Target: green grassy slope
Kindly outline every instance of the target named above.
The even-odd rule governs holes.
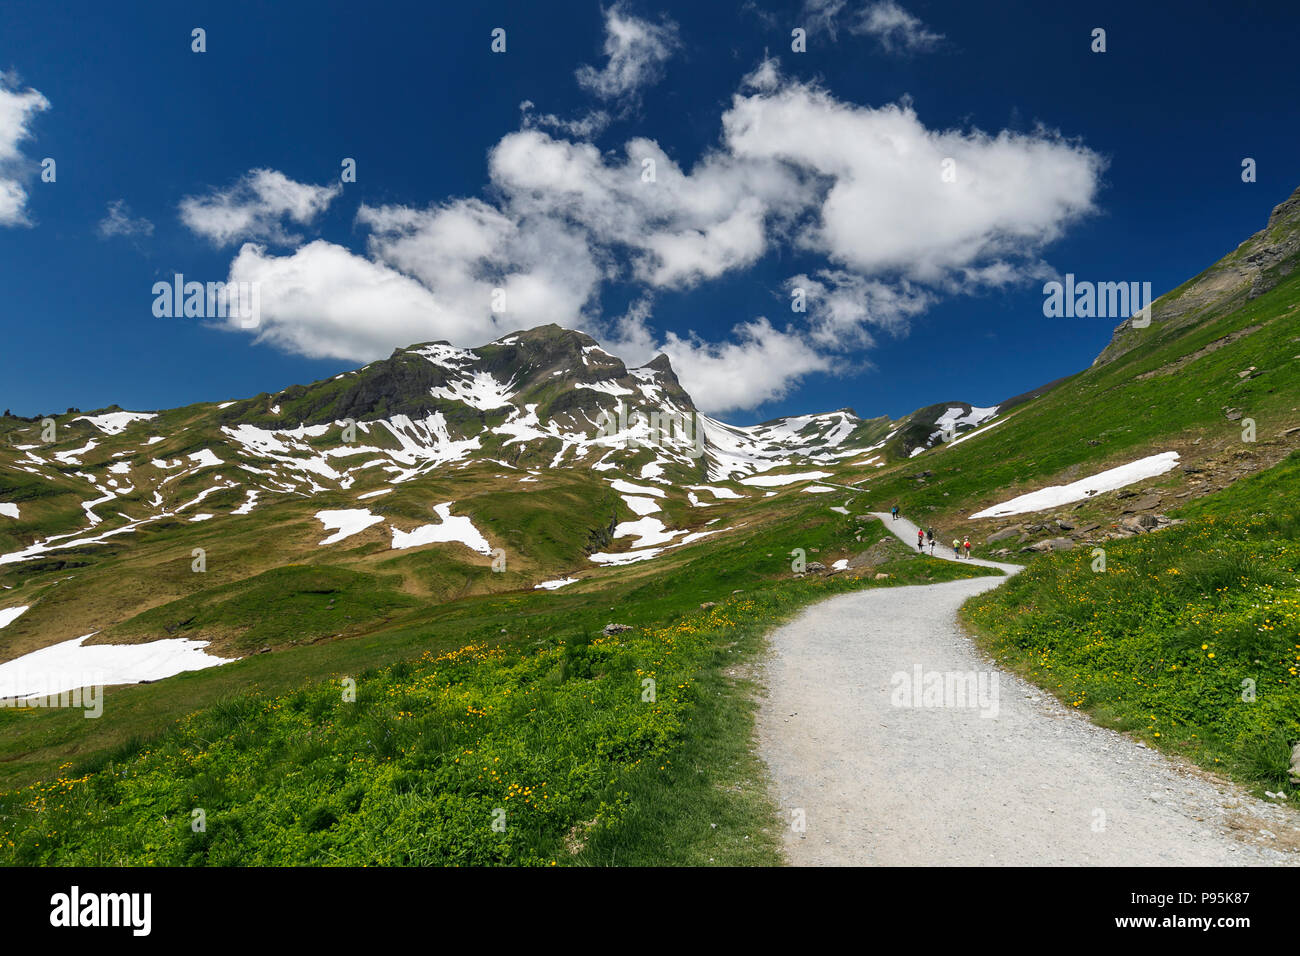
[[[778,842],[757,759],[747,750],[753,697],[736,670],[755,654],[768,627],[810,601],[845,590],[986,574],[986,569],[917,556],[892,538],[875,548],[884,556],[864,573],[795,577],[789,569],[791,546],[824,563],[857,552],[885,534],[874,522],[832,512],[807,498],[791,500],[773,520],[717,547],[689,546],[670,562],[578,589],[443,604],[428,624],[367,638],[331,642],[281,655],[257,655],[216,670],[195,672],[156,685],[111,690],[100,722],[65,711],[0,711],[0,757],[9,786],[38,775],[42,781],[0,795],[0,860],[17,863],[147,864],[356,863],[619,863],[776,863]],[[343,701],[341,677],[357,679],[356,702]],[[633,628],[613,637],[598,633],[612,619]],[[78,723],[106,723],[107,735],[89,734]],[[196,808],[205,811],[206,831],[190,826]],[[491,827],[497,809],[505,810],[505,832]],[[293,669],[287,674],[272,666],[276,657]],[[656,681],[654,699],[648,700],[646,678]]]
[[[971,523],[966,518],[982,508],[1049,484],[1065,483],[1160,451],[1180,451],[1184,465],[1215,456],[1233,455],[1258,468],[1273,464],[1300,445],[1300,434],[1282,434],[1300,424],[1300,274],[1294,274],[1269,292],[1229,312],[1168,337],[1154,336],[1148,345],[1072,377],[1048,393],[1011,411],[1003,423],[956,445],[940,447],[866,478],[864,489],[879,507],[899,502],[913,519],[980,533],[1009,522],[1005,518]],[[1243,442],[1243,423],[1226,417],[1225,409],[1238,409],[1256,423],[1257,441]],[[1176,491],[1188,490],[1184,473],[1180,469],[1152,483]],[[1255,330],[1211,351],[1201,350],[1247,328]],[[1104,506],[1095,510],[1100,518],[1110,514]],[[1255,372],[1244,378],[1238,374],[1254,366]]]
[[[1259,788],[1295,793],[1287,774],[1292,744],[1300,739],[1300,453],[1296,453],[1275,467],[1181,509],[1186,523],[1152,535],[1108,543],[1103,553],[1084,550],[1040,558],[1005,586],[973,600],[966,615],[992,654],[1104,724],[1131,732],[1148,743],[1229,772]]]

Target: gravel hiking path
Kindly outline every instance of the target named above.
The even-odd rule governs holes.
[[[1006,580],[997,576],[925,585],[875,589],[840,595],[811,607],[770,635],[770,654],[756,675],[767,691],[756,722],[759,751],[769,767],[789,863],[796,865],[1268,865],[1300,863],[1300,813],[1255,798],[1234,784],[1090,722],[1085,716],[987,660],[960,628],[955,615],[962,602]],[[996,688],[996,714],[987,706],[894,706],[895,688],[914,687],[916,666],[922,673],[975,672]],[[915,548],[916,525],[877,513],[887,529]],[[972,560],[1014,573],[1020,566]]]

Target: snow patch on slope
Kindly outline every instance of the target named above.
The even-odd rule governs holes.
[[[317,512],[315,516],[322,524],[325,529],[335,532],[319,543],[323,546],[334,543],[356,534],[375,524],[383,521],[382,516],[374,515],[366,509],[345,509],[339,510]]]
[[[150,420],[158,417],[156,413],[150,413],[123,411],[94,416],[80,416],[73,421],[88,421],[106,435],[116,435],[122,433],[133,421]]]
[[[392,526],[392,549],[404,549],[434,543],[445,543],[458,542],[481,554],[491,554],[492,550],[487,540],[468,517],[451,515],[452,501],[435,506],[434,511],[441,519],[440,523],[424,525],[406,533]]]
[[[135,683],[159,680],[183,672],[218,666],[235,660],[210,655],[202,650],[209,642],[177,638],[132,645],[83,645],[94,633],[38,650],[0,665],[0,698],[29,698],[50,695],[85,687]]]
[[[1135,461],[1062,486],[1052,486],[1014,498],[1002,504],[993,506],[970,516],[971,520],[982,518],[1012,515],[1044,510],[1079,501],[1141,481],[1165,474],[1176,466],[1180,457],[1178,452],[1165,452]]]

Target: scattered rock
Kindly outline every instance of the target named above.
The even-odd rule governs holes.
[[[877,580],[887,579],[891,577],[891,574],[881,572],[874,575],[874,579]]]
[[[999,530],[990,535],[986,540],[986,543],[992,543],[996,542],[1020,535],[1022,532],[1021,526],[1011,526]]]
[[[848,562],[848,568],[855,570],[868,569],[886,562],[892,557],[892,547],[887,539],[883,539],[866,550],[851,557]]]
[[[603,629],[603,633],[606,635],[611,635],[625,632],[631,630],[631,626],[617,623],[608,623]]]
[[[1137,500],[1129,502],[1124,508],[1122,513],[1130,513],[1142,511],[1151,511],[1159,507],[1161,498],[1157,495],[1148,495]]]
[[[1290,781],[1294,784],[1300,784],[1300,742],[1297,742],[1292,752],[1289,773],[1290,771]]]
[[[1051,551],[1064,550],[1071,550],[1076,546],[1072,539],[1064,537],[1058,537],[1037,542],[1021,550],[1043,553]]]
[[[1239,408],[1232,408],[1224,407],[1225,418],[1230,421],[1240,420],[1243,416],[1243,410]]]
[[[701,610],[708,610],[717,606],[717,602],[705,602],[699,605]]]

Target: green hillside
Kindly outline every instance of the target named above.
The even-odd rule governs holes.
[[[761,768],[748,748],[753,686],[741,670],[761,648],[763,632],[810,601],[856,588],[946,580],[990,572],[913,554],[869,519],[805,504],[730,545],[687,549],[675,568],[612,580],[600,589],[448,605],[435,621],[372,638],[322,644],[306,668],[297,654],[259,656],[163,682],[166,692],[137,687],[112,690],[104,708],[117,741],[87,738],[82,715],[67,710],[0,710],[0,753],[9,786],[35,773],[41,781],[0,795],[0,860],[11,863],[97,865],[426,864],[772,864],[779,860]],[[788,546],[793,539],[822,562],[861,552],[863,538],[875,540],[869,564],[834,576],[791,574]],[[356,701],[344,701],[343,678],[356,679]],[[615,635],[600,630],[611,619],[631,629]],[[205,830],[192,826],[196,808],[203,810]]]
[[[1103,724],[1129,732],[1150,744],[1229,772],[1263,790],[1297,793],[1287,777],[1293,745],[1300,736],[1300,453],[1293,453],[1283,463],[1177,511],[1185,523],[1161,532],[1107,544],[1104,549],[1074,551],[1037,559],[1028,570],[967,606],[967,618],[991,654]]]

